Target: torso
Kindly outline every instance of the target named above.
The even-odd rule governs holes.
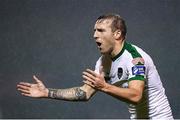
[[[106,78],[110,78],[106,81],[112,84],[118,85],[119,87],[128,88],[128,83],[132,80],[144,80],[145,82],[145,87],[142,100],[141,101],[138,105],[129,104],[129,111],[131,115],[131,118],[173,118],[172,116],[171,109],[170,107],[161,82],[159,75],[153,62],[149,55],[147,54],[141,49],[134,45],[125,42],[124,48],[123,49],[120,54],[118,54],[116,58],[112,60],[109,58],[105,56],[101,56],[99,60],[97,61],[95,70],[98,74],[100,66],[103,66],[105,75],[106,75]],[[141,62],[140,63],[140,64],[136,63],[136,60]],[[143,71],[144,67],[146,69]],[[166,109],[163,108],[166,107]],[[143,57],[143,62],[142,60]]]

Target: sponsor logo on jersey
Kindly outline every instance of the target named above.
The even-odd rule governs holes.
[[[118,74],[117,72],[118,75],[119,80],[121,78],[123,73],[123,69],[120,67],[118,69]]]
[[[144,59],[140,57],[136,57],[138,58],[134,58],[132,61],[133,64],[135,65],[140,64],[144,64]]]
[[[145,66],[143,65],[136,65],[132,67],[132,74],[135,75],[145,75]]]

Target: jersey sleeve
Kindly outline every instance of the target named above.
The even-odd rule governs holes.
[[[129,73],[128,79],[129,81],[134,80],[140,80],[144,81],[145,79],[145,72],[146,68],[145,67],[143,58],[139,57],[137,58],[133,58],[132,61],[128,61],[130,62],[127,69],[128,69],[128,75]]]

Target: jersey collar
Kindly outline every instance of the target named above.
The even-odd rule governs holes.
[[[123,54],[124,51],[126,47],[126,43],[127,44],[125,40],[124,43],[122,50],[115,56],[111,58],[112,60],[113,61],[114,61]]]

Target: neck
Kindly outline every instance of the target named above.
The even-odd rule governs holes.
[[[117,44],[116,43],[114,49],[111,54],[111,58],[113,58],[118,54],[120,53],[124,45],[124,40],[119,41]]]

